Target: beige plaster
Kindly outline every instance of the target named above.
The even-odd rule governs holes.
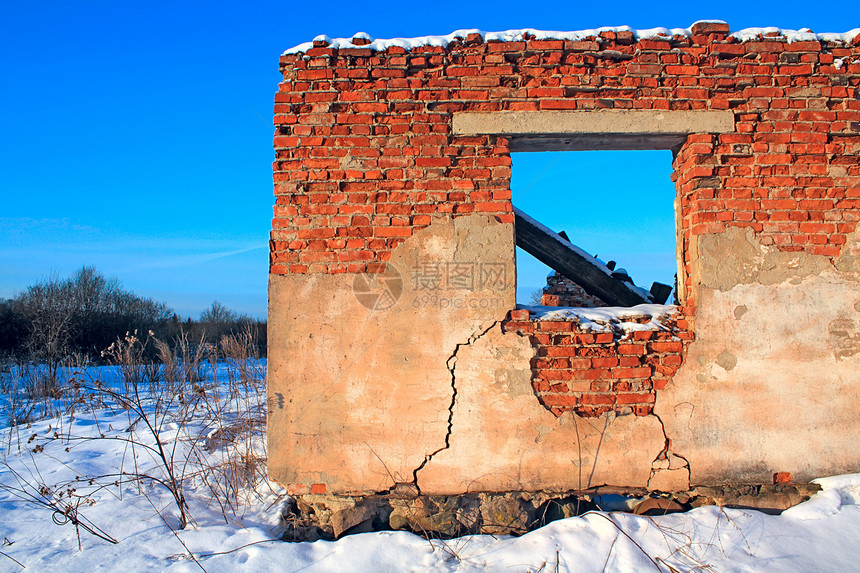
[[[802,481],[818,476],[859,471],[860,462],[860,366],[860,286],[856,273],[838,271],[856,264],[857,236],[852,237],[841,258],[832,262],[829,258],[801,253],[780,253],[777,249],[760,245],[750,232],[732,228],[724,234],[700,237],[696,270],[700,284],[697,294],[696,341],[689,345],[687,359],[668,387],[658,394],[655,412],[662,420],[673,451],[689,461],[692,484],[769,481],[774,472],[786,470]]]
[[[271,476],[285,483],[325,483],[332,494],[377,493],[416,480],[423,494],[455,494],[470,491],[561,491],[605,484],[668,490],[686,489],[689,484],[767,483],[774,472],[790,472],[801,481],[821,475],[858,471],[860,419],[860,285],[858,281],[858,235],[852,236],[837,260],[762,246],[750,231],[737,229],[693,239],[696,255],[691,266],[697,305],[696,338],[679,373],[657,396],[654,416],[627,416],[586,419],[567,413],[558,419],[540,405],[531,388],[530,360],[535,352],[527,337],[501,331],[500,322],[515,303],[513,227],[483,215],[440,219],[393,250],[389,268],[398,272],[403,284],[394,303],[378,297],[372,275],[278,275],[270,278],[269,391],[269,459]],[[505,264],[509,279],[501,286],[464,290],[447,286],[427,287],[431,270],[482,262]]]
[[[694,281],[703,287],[726,291],[740,284],[756,283],[767,286],[774,285],[787,281],[800,279],[834,269],[833,263],[827,257],[810,255],[804,252],[781,252],[776,247],[762,246],[750,228],[730,227],[723,233],[698,236],[698,255],[693,266]]]
[[[457,351],[455,371],[457,393],[449,448],[438,453],[418,474],[418,483],[423,493],[448,494],[476,491],[562,491],[604,484],[644,487],[648,485],[652,463],[664,447],[665,438],[659,421],[654,416],[641,417],[630,415],[617,417],[581,418],[569,413],[557,418],[539,403],[531,387],[530,360],[535,353],[528,338],[513,333],[503,334],[500,325],[495,325],[485,334]]]
[[[357,298],[354,288],[369,275],[291,275],[270,277],[269,350],[269,473],[283,483],[326,483],[330,493],[354,493],[386,490],[398,482],[409,482],[425,457],[445,446],[453,383],[447,361],[459,344],[498,321],[515,305],[515,283],[513,226],[482,215],[438,219],[394,250],[388,268],[399,270],[403,292],[391,307],[372,310],[366,288]],[[444,287],[428,289],[434,271],[455,263],[460,271],[478,262],[503,264],[508,281],[472,290]]]

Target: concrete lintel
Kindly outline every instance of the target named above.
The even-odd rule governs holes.
[[[510,152],[572,151],[601,150],[654,150],[675,149],[684,144],[687,134],[619,134],[593,134],[522,136],[518,135],[508,136]]]
[[[696,133],[724,133],[734,131],[734,114],[730,111],[708,111],[614,110],[595,110],[591,111],[516,111],[494,112],[456,112],[453,117],[453,131],[455,135],[494,134],[512,136],[541,136],[613,134],[624,135],[680,135]]]

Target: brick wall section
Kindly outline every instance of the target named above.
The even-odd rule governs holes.
[[[860,218],[860,39],[853,46],[819,41],[788,42],[780,35],[742,42],[727,35],[727,25],[698,23],[691,36],[636,40],[631,32],[608,32],[581,41],[537,40],[486,43],[477,34],[443,47],[389,48],[381,52],[362,47],[333,49],[321,42],[305,53],[281,56],[283,79],[276,96],[274,177],[276,200],[271,243],[272,274],[358,272],[377,270],[395,246],[441,214],[490,213],[511,224],[509,146],[502,136],[456,137],[451,132],[452,114],[459,111],[633,109],[682,110],[733,110],[736,121],[736,133],[691,136],[674,160],[676,186],[681,198],[681,241],[686,246],[692,235],[717,233],[729,226],[751,227],[762,243],[783,249],[836,257]]]
[[[609,306],[598,297],[589,294],[578,284],[572,280],[557,273],[552,273],[547,278],[547,284],[542,291],[541,300],[541,305],[546,306],[562,306],[592,308]]]
[[[505,332],[515,332],[528,337],[537,351],[532,363],[532,384],[539,401],[556,416],[568,411],[584,417],[595,417],[610,411],[622,414],[648,415],[652,413],[657,391],[664,388],[683,363],[687,344],[694,338],[683,315],[674,315],[666,321],[667,330],[648,330],[625,333],[582,331],[575,322],[560,320],[530,320],[528,310],[513,310],[503,326]]]

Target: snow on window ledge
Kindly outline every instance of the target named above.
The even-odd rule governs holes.
[[[610,307],[588,308],[517,305],[517,309],[529,310],[530,320],[545,321],[569,321],[577,323],[579,329],[588,332],[614,332],[621,331],[626,333],[636,331],[666,331],[671,329],[668,322],[671,317],[678,314],[679,310],[676,305],[641,304],[630,307]]]

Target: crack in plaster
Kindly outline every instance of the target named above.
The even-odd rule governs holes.
[[[686,470],[687,474],[687,488],[689,488],[691,481],[691,470],[689,460],[683,456],[674,452],[670,452],[671,441],[667,434],[665,425],[660,417],[652,409],[651,413],[646,416],[653,416],[660,423],[661,429],[664,439],[663,447],[652,462],[648,479],[646,483],[646,488],[650,488],[652,482],[659,472],[664,471],[671,471]],[[679,468],[673,468],[669,455],[683,461],[683,466]],[[539,430],[539,434],[534,443],[539,443],[545,432]],[[596,461],[589,481],[589,488],[596,466]],[[601,444],[604,436],[608,425],[601,434]],[[534,395],[540,402],[540,397],[535,389]],[[571,411],[572,416],[581,417],[581,415]],[[664,462],[667,467],[660,467],[660,462]],[[551,412],[550,408],[544,405],[547,410]]]
[[[685,457],[679,454],[669,451],[671,443],[671,441],[666,432],[665,425],[660,416],[653,412],[649,415],[655,417],[660,424],[664,439],[664,444],[663,448],[657,455],[653,461],[648,480],[646,484],[646,488],[650,489],[652,480],[662,471],[674,471],[671,467],[671,460],[669,460],[669,455],[684,461],[684,465],[680,469],[685,469],[687,473],[687,487],[689,490],[691,478],[691,470],[689,462]],[[669,465],[664,468],[659,467],[659,462],[664,461]]]
[[[454,350],[446,361],[446,366],[451,375],[451,402],[448,408],[447,428],[443,446],[427,455],[418,467],[413,470],[413,480],[409,483],[397,483],[389,489],[389,493],[399,490],[404,492],[409,488],[414,488],[410,495],[416,497],[422,493],[418,484],[418,474],[439,453],[450,448],[450,441],[453,431],[453,417],[458,394],[456,372],[457,355],[461,347],[471,345],[487,334],[491,330],[503,321],[494,321],[487,327],[472,334],[466,342],[456,344]],[[684,464],[680,469],[687,471],[687,488],[689,488],[691,477],[691,470],[689,460],[681,455],[670,451],[671,441],[666,432],[665,425],[661,417],[653,412],[649,415],[654,417],[659,422],[664,439],[663,447],[653,461],[646,487],[650,488],[652,482],[660,471],[678,471],[672,469],[669,456],[682,460]],[[654,467],[664,460],[669,465],[664,468]]]
[[[447,430],[444,440],[445,445],[426,455],[421,464],[413,471],[413,480],[411,483],[420,495],[420,487],[418,484],[418,473],[439,453],[450,448],[450,439],[453,432],[453,418],[458,392],[456,384],[456,376],[455,371],[457,360],[457,355],[461,347],[471,345],[485,335],[497,325],[501,324],[502,321],[496,321],[492,322],[489,326],[484,329],[472,334],[466,342],[456,344],[453,352],[446,361],[446,366],[451,375],[451,387],[452,391],[451,402],[448,408]]]

